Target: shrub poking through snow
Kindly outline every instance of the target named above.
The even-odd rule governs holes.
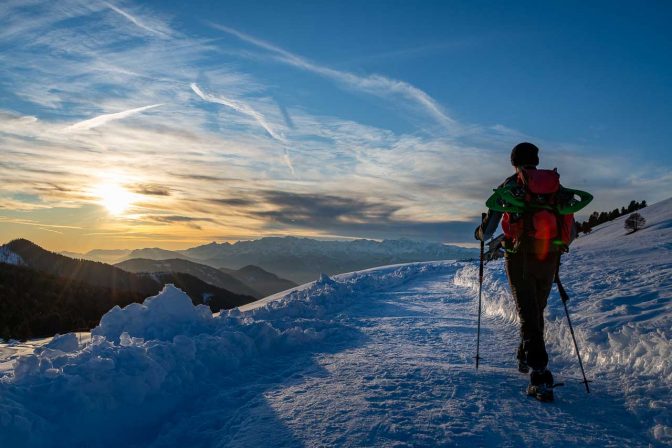
[[[631,230],[631,234],[642,228],[646,223],[645,218],[638,213],[632,213],[625,221],[624,225],[625,229]]]

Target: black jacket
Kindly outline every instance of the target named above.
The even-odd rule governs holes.
[[[504,213],[498,211],[488,210],[488,211],[481,224],[476,228],[474,237],[478,240],[488,241],[491,238],[497,229]],[[504,186],[517,183],[517,173],[508,178],[500,184],[498,188],[504,187]]]

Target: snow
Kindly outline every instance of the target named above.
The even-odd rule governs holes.
[[[69,333],[64,335],[57,335],[52,338],[45,346],[45,348],[53,350],[58,350],[64,353],[69,353],[77,351],[79,347],[79,342],[76,333]]]
[[[160,293],[145,300],[143,304],[133,303],[122,309],[117,305],[101,318],[100,325],[92,330],[92,336],[100,336],[110,341],[119,342],[123,334],[137,338],[159,340],[163,341],[171,340],[178,335],[197,333],[210,325],[213,317],[209,308],[205,305],[193,306],[190,298],[182,291],[171,284],[167,284]]]
[[[19,357],[31,354],[41,347],[49,343],[53,338],[41,338],[23,342],[15,340],[10,340],[5,344],[0,343],[0,378],[10,374],[14,367],[14,363]]]
[[[625,216],[597,227],[590,235],[581,237],[572,245],[571,252],[564,257],[560,277],[570,296],[569,307],[583,361],[589,378],[604,381],[604,386],[615,392],[623,393],[629,409],[642,420],[651,422],[650,432],[657,440],[672,444],[672,324],[672,203],[672,198],[637,211],[648,221],[643,229],[631,234],[624,227]],[[484,313],[490,317],[512,323],[517,322],[516,312],[508,298],[507,282],[500,263],[487,266],[484,285]],[[560,356],[568,362],[576,358],[562,305],[556,292],[550,299],[547,314],[550,320],[545,332],[547,342],[556,352],[550,357]],[[468,287],[477,292],[477,267],[469,266],[455,276],[456,283]]]
[[[20,266],[25,265],[25,263],[21,257],[17,254],[12,251],[7,247],[3,246],[0,246],[0,263],[4,263],[9,264]]]
[[[626,237],[622,219],[604,225],[574,244],[562,267],[561,277],[571,298],[569,307],[592,390],[590,396],[584,391],[560,299],[554,291],[549,301],[546,335],[554,375],[564,383],[554,404],[541,404],[523,395],[526,377],[516,372],[514,356],[518,341],[515,309],[510,298],[501,261],[488,264],[484,275],[481,369],[474,368],[478,268],[474,262],[433,262],[391,266],[328,277],[215,316],[204,306],[194,306],[185,294],[170,284],[153,298],[108,312],[87,342],[66,334],[17,356],[16,342],[0,346],[0,352],[12,353],[13,367],[0,371],[0,446],[24,447],[81,446],[93,447],[346,446],[654,446],[672,444],[672,380],[670,332],[672,277],[672,201],[668,200],[639,211],[647,220],[647,227]]]

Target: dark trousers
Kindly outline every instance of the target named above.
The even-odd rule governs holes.
[[[552,254],[542,261],[533,253],[520,251],[516,253],[508,254],[505,263],[507,275],[513,296],[515,300],[521,327],[520,328],[521,340],[518,351],[518,359],[525,362],[534,370],[541,370],[547,367],[548,359],[544,339],[544,312],[554,279],[559,259],[558,255]]]

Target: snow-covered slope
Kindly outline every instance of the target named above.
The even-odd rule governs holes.
[[[573,243],[570,253],[564,256],[560,277],[570,297],[569,308],[588,376],[614,393],[623,392],[629,409],[649,425],[649,431],[658,440],[672,442],[672,198],[637,211],[648,221],[643,229],[631,234],[624,228],[625,216],[597,227],[591,234],[581,237]],[[511,322],[517,321],[515,310],[511,305],[506,279],[500,264],[492,264],[485,273],[485,311],[488,315]],[[555,291],[550,301],[547,314],[551,322],[546,329],[546,338],[556,355],[569,362],[576,358],[561,302]],[[477,291],[476,268],[472,266],[457,274],[456,281]]]
[[[670,304],[672,201],[666,201],[640,211],[649,227],[627,236],[617,220],[578,240],[562,267],[562,278],[571,297],[570,308],[592,389],[590,396],[584,392],[560,302],[555,291],[549,302],[547,336],[552,368],[558,380],[566,382],[554,404],[541,404],[523,395],[526,378],[515,371],[514,355],[517,344],[515,310],[507,290],[501,261],[487,265],[481,345],[482,368],[473,369],[477,300],[477,265],[465,262],[430,262],[380,268],[318,280],[243,310],[233,310],[214,317],[203,307],[193,307],[183,293],[171,286],[144,303],[111,310],[93,332],[92,341],[82,345],[68,336],[18,359],[13,369],[0,373],[0,446],[174,447],[191,446],[654,446],[672,443],[670,356]]]
[[[3,263],[15,265],[25,265],[25,263],[21,257],[17,254],[12,251],[7,247],[3,246],[0,246],[0,263]]]

